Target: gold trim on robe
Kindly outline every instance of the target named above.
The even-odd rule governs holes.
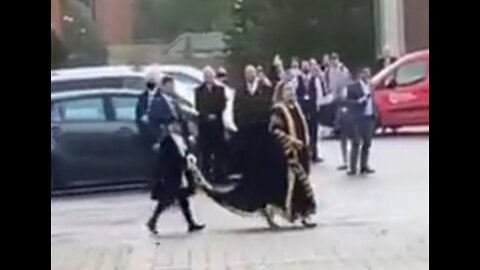
[[[309,144],[308,129],[306,121],[297,104],[295,104],[293,109],[297,111],[300,117],[304,132],[305,139],[303,142],[297,132],[294,119],[285,103],[278,103],[274,105],[273,109],[279,109],[285,118],[285,123],[283,123],[282,119],[275,115],[272,116],[270,127],[283,146],[284,152],[288,159],[289,172],[288,175],[288,185],[285,204],[286,213],[283,213],[284,218],[286,216],[289,221],[293,221],[294,217],[292,211],[292,207],[293,191],[296,183],[303,186],[306,192],[306,196],[314,200],[314,190],[312,184],[308,179],[308,175],[300,162],[298,152],[300,147],[305,147]],[[281,126],[287,131],[280,130],[274,126]],[[283,212],[279,208],[272,206],[278,212]]]

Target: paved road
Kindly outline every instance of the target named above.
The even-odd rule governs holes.
[[[146,195],[138,192],[53,199],[51,205],[51,256],[52,270],[97,270],[222,269],[377,269],[383,270],[406,269],[428,269],[429,253],[429,196],[428,192],[429,166],[429,140],[427,136],[414,137],[380,138],[374,142],[372,165],[377,171],[376,175],[365,178],[351,179],[336,171],[338,156],[337,142],[331,141],[325,142],[323,149],[327,158],[326,164],[314,166],[312,177],[321,207],[316,218],[320,226],[312,230],[290,227],[278,232],[267,231],[264,220],[255,217],[243,218],[234,215],[219,207],[203,196],[198,196],[193,199],[195,215],[209,227],[202,233],[191,235],[185,233],[186,227],[178,210],[169,212],[160,218],[159,226],[162,236],[156,239],[151,237],[143,227],[153,205]]]

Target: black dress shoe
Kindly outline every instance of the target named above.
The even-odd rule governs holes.
[[[348,177],[349,176],[353,176],[356,175],[356,171],[350,170],[348,171],[347,172]]]
[[[313,163],[323,163],[324,161],[324,159],[319,157],[313,157],[312,160]]]
[[[156,230],[156,226],[154,221],[153,220],[149,220],[147,224],[146,225],[149,231],[154,235],[158,235],[158,231]]]
[[[314,222],[308,220],[308,219],[304,219],[301,221],[303,226],[306,228],[313,228],[317,227],[317,224]]]
[[[342,165],[337,168],[337,169],[341,171],[347,170],[348,169],[347,165]]]
[[[194,232],[203,230],[205,227],[205,225],[201,224],[192,224],[194,225],[190,225],[188,229],[188,232],[192,233]]]
[[[360,173],[363,174],[371,174],[375,173],[375,170],[368,168],[363,168],[365,169],[361,169]]]

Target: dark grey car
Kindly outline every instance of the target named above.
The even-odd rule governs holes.
[[[151,157],[145,150],[135,122],[135,109],[141,90],[112,89],[89,90],[71,91],[51,94],[51,158],[52,190],[80,187],[91,187],[109,185],[144,183],[148,180],[152,170],[151,165]]]

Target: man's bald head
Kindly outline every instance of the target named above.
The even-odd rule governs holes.
[[[213,84],[215,79],[215,70],[211,67],[209,66],[205,66],[203,70],[204,80],[206,83]]]
[[[257,71],[255,67],[252,65],[247,65],[245,68],[244,72],[245,78],[247,82],[253,82],[255,79],[257,75]]]

